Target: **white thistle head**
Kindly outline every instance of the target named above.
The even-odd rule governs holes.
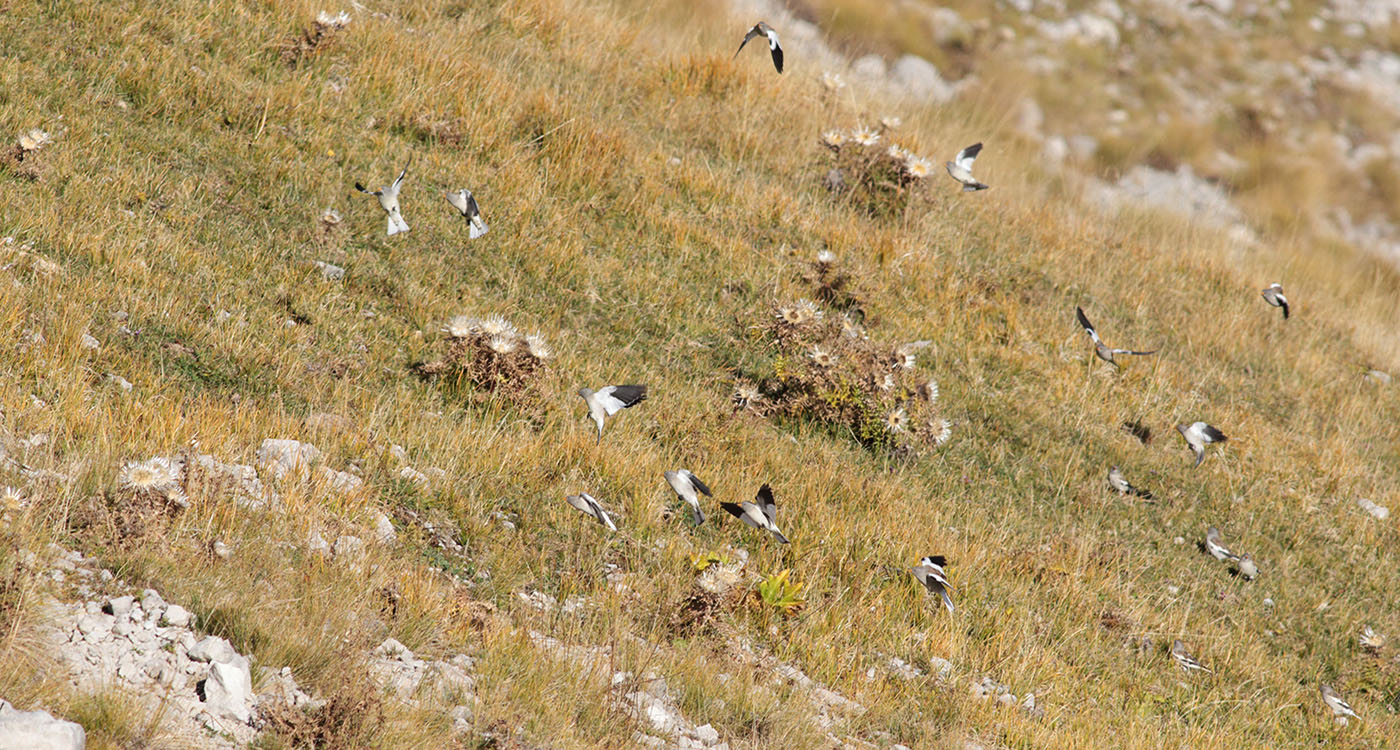
[[[846,143],[846,137],[840,130],[832,130],[822,133],[821,139],[824,146],[833,149],[838,149]]]
[[[18,139],[19,144],[21,149],[26,152],[31,152],[39,150],[53,140],[48,132],[38,128],[34,128],[21,134]]]
[[[453,338],[466,338],[470,337],[480,330],[481,321],[475,317],[464,315],[457,315],[452,318],[442,327],[442,331],[446,333]]]
[[[851,139],[858,144],[864,146],[872,146],[879,142],[880,138],[880,133],[873,129],[865,126],[861,126],[852,132]]]
[[[540,334],[529,334],[525,339],[528,352],[532,357],[538,360],[544,360],[549,358],[552,353],[544,339]]]
[[[499,315],[491,315],[480,321],[479,328],[480,332],[486,336],[491,337],[498,337],[515,338],[518,334],[517,329],[503,317]]]
[[[501,335],[498,335],[488,338],[487,345],[490,350],[498,354],[505,355],[513,352],[516,348],[516,341],[512,338]]]
[[[901,433],[906,429],[909,419],[906,411],[902,408],[897,408],[888,412],[884,420],[884,425],[886,430],[892,433]]]
[[[923,179],[929,176],[933,170],[933,165],[931,161],[925,158],[914,156],[910,153],[905,160],[905,168],[910,177],[917,179]]]
[[[140,492],[155,492],[164,493],[176,488],[176,476],[168,461],[156,458],[141,462],[128,462],[123,468],[119,477],[120,486],[124,489]]]
[[[828,91],[835,92],[843,88],[845,84],[840,75],[830,71],[825,71],[822,77],[822,84]]]
[[[820,346],[813,346],[809,353],[809,357],[813,362],[817,366],[824,369],[829,368],[835,365],[838,359],[836,355],[828,352]]]

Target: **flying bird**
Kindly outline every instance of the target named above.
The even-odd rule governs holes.
[[[910,569],[911,574],[930,592],[938,594],[949,612],[956,611],[950,595],[952,587],[948,580],[945,569],[947,563],[945,557],[940,555],[922,557],[918,566]]]
[[[945,166],[951,177],[961,184],[964,192],[976,191],[988,189],[989,186],[980,182],[973,177],[971,171],[975,160],[983,147],[983,143],[979,142],[960,150],[953,161],[945,162]]]
[[[1351,707],[1334,689],[1324,683],[1320,688],[1321,697],[1326,706],[1332,711],[1335,716],[1342,717],[1349,716],[1361,720]]]
[[[682,469],[675,471],[664,471],[664,478],[679,497],[691,507],[695,524],[698,526],[704,523],[705,518],[699,505],[698,495],[702,494],[708,497],[712,497],[712,492],[701,480],[688,470]]]
[[[446,197],[449,202],[469,222],[469,238],[474,239],[488,233],[489,228],[482,218],[478,203],[470,191],[466,189],[462,189],[456,192],[447,192]]]
[[[1125,355],[1144,356],[1154,354],[1157,350],[1145,351],[1138,351],[1126,349],[1117,349],[1109,347],[1102,341],[1095,328],[1088,319],[1081,307],[1076,307],[1076,314],[1078,321],[1095,345],[1095,354],[1101,359],[1113,365],[1117,368],[1122,368],[1115,360],[1115,355]]]
[[[1176,429],[1181,433],[1191,451],[1195,454],[1195,466],[1199,466],[1204,459],[1206,446],[1213,443],[1225,442],[1229,439],[1216,428],[1204,422],[1197,421],[1189,425],[1181,424],[1176,425]]]
[[[376,197],[387,216],[387,235],[392,236],[398,233],[409,231],[409,227],[401,216],[399,202],[399,194],[406,175],[407,164],[391,185],[385,186],[375,191],[369,191],[359,182],[355,182],[355,188],[360,192]]]
[[[765,483],[758,490],[755,501],[745,501],[740,504],[725,502],[721,504],[721,508],[750,526],[768,531],[780,543],[788,545],[789,541],[776,526],[776,505],[770,486]]]
[[[1212,670],[1203,665],[1188,653],[1184,644],[1180,639],[1176,639],[1171,650],[1171,656],[1176,663],[1185,671],[1189,672],[1195,670],[1203,671],[1207,673],[1212,673]]]
[[[1259,571],[1257,565],[1253,560],[1249,553],[1244,553],[1237,558],[1239,575],[1247,581],[1253,581],[1257,576]]]
[[[783,71],[783,52],[779,43],[778,34],[766,22],[760,21],[748,31],[735,54],[734,59],[748,42],[758,36],[765,36],[768,42],[772,59],[776,69],[780,75]]]
[[[610,516],[601,506],[597,499],[587,493],[581,493],[577,495],[567,495],[566,500],[569,504],[583,513],[592,517],[599,523],[614,531],[618,530]]]
[[[647,385],[608,385],[596,391],[587,388],[579,389],[578,395],[585,400],[589,411],[589,415],[597,425],[599,443],[600,442],[606,417],[612,416],[623,409],[632,407],[647,398]]]
[[[1284,320],[1288,319],[1290,310],[1288,301],[1284,294],[1281,284],[1276,282],[1271,284],[1268,288],[1262,290],[1261,295],[1270,305],[1281,308]]]
[[[1118,466],[1112,466],[1108,474],[1108,481],[1111,488],[1120,494],[1139,497],[1146,501],[1154,499],[1152,495],[1149,491],[1136,488],[1128,482],[1120,470]]]
[[[1216,527],[1212,526],[1207,529],[1204,544],[1205,551],[1218,560],[1224,562],[1239,560],[1239,555],[1234,554],[1224,545],[1222,536]]]

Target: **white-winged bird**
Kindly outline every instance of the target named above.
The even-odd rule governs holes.
[[[406,175],[407,164],[391,185],[385,186],[375,191],[369,191],[359,182],[355,182],[355,188],[359,191],[376,197],[387,216],[387,235],[392,236],[398,233],[409,231],[409,227],[401,216],[399,201],[399,194]]]
[[[694,521],[697,526],[702,525],[705,519],[699,504],[698,495],[702,494],[708,497],[712,497],[712,492],[701,480],[688,470],[681,469],[676,471],[668,471],[664,472],[665,479],[678,496],[691,507]]]
[[[581,493],[577,495],[566,495],[566,501],[581,512],[592,517],[599,523],[614,531],[618,530],[609,514],[604,510],[598,500],[587,493]]]
[[[1361,720],[1351,707],[1334,689],[1327,685],[1323,684],[1320,688],[1321,697],[1327,707],[1332,711],[1335,716],[1341,717],[1348,716]]]
[[[1145,501],[1149,501],[1153,499],[1152,494],[1148,491],[1137,488],[1128,482],[1118,466],[1112,466],[1108,474],[1108,481],[1112,489],[1120,494],[1135,496],[1141,498]]]
[[[1183,424],[1176,425],[1176,429],[1181,433],[1189,448],[1195,455],[1195,466],[1199,466],[1204,459],[1206,446],[1213,443],[1225,442],[1229,439],[1218,429],[1204,422],[1198,421],[1189,425]]]
[[[789,541],[776,526],[776,504],[770,486],[765,483],[758,490],[755,501],[745,501],[739,504],[725,502],[721,504],[721,508],[750,526],[768,531],[778,542],[788,545]]]
[[[466,189],[462,189],[456,192],[447,192],[446,197],[449,202],[469,223],[469,238],[474,239],[487,233],[489,228],[482,218],[478,203],[470,191]]]
[[[1207,529],[1204,545],[1204,550],[1217,560],[1224,562],[1239,560],[1239,556],[1233,553],[1224,545],[1222,536],[1216,527],[1212,526]]]
[[[952,587],[948,580],[945,569],[947,563],[945,557],[940,555],[922,557],[918,566],[910,569],[911,574],[930,592],[938,594],[949,612],[956,611],[950,595]]]
[[[1290,311],[1289,303],[1283,292],[1282,285],[1276,282],[1261,291],[1261,295],[1270,305],[1281,308],[1283,317],[1287,321]]]
[[[1210,673],[1213,671],[1206,667],[1194,658],[1188,653],[1184,644],[1180,639],[1174,641],[1171,651],[1171,656],[1176,663],[1185,671],[1189,672],[1194,670]]]
[[[609,385],[595,391],[587,388],[580,389],[577,394],[585,400],[589,411],[589,415],[597,425],[598,441],[600,442],[606,417],[612,416],[623,409],[632,407],[647,398],[647,385]]]
[[[961,184],[964,192],[984,190],[990,186],[980,182],[973,177],[971,171],[975,160],[983,147],[982,143],[978,142],[959,151],[953,161],[945,162],[945,166],[951,177]]]
[[[776,31],[769,26],[766,22],[760,21],[748,31],[735,54],[734,59],[748,42],[755,37],[763,36],[767,39],[774,66],[779,74],[783,73],[783,52]]]
[[[1144,356],[1154,354],[1157,350],[1145,351],[1138,351],[1127,349],[1117,349],[1107,346],[1102,340],[1094,327],[1088,319],[1081,307],[1076,307],[1076,316],[1078,321],[1095,345],[1095,354],[1101,359],[1117,367],[1122,367],[1115,361],[1115,355],[1125,355]]]

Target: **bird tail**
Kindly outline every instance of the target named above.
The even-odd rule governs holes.
[[[942,599],[948,611],[951,613],[955,611],[955,607],[950,595],[946,590],[941,590],[940,593]]]
[[[694,522],[697,527],[704,524],[705,517],[698,505],[692,505],[692,513]]]
[[[784,534],[775,528],[774,528],[769,531],[775,539],[780,543],[785,544],[790,544],[788,538],[786,538]]]
[[[469,234],[469,238],[474,239],[483,236],[489,232],[489,227],[478,217],[470,220]]]
[[[1205,456],[1205,452],[1203,448],[1202,450],[1195,452],[1195,458],[1194,467],[1198,467],[1202,462]]]
[[[1132,494],[1144,500],[1153,500],[1154,498],[1153,494],[1147,490],[1136,488],[1132,488]]]
[[[394,214],[393,220],[397,228],[397,232],[409,232],[409,227],[400,214]]]

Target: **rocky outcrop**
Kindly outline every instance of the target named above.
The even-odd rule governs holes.
[[[13,748],[17,750],[83,750],[86,745],[85,731],[79,724],[69,721],[58,719],[46,712],[38,710],[30,711],[18,710],[5,700],[0,699],[0,748]]]

